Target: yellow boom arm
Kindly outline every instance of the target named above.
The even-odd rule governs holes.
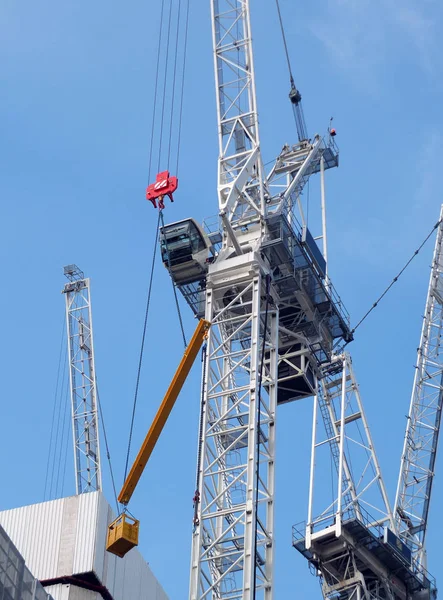
[[[136,487],[168,418],[206,336],[210,323],[202,319],[199,322],[191,340],[185,351],[182,359],[172,380],[145,439],[119,495],[118,499],[120,503],[127,505]]]

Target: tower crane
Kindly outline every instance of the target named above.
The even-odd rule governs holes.
[[[75,464],[76,486],[76,494],[101,490],[101,477],[96,382],[90,292],[90,281],[76,265],[69,265],[64,268],[64,273],[69,282],[65,284],[63,291],[66,301],[66,314],[69,366],[72,424]]]
[[[313,396],[314,404],[308,523],[294,533],[293,544],[321,577],[323,596],[343,600],[426,600],[434,595],[435,583],[412,554],[423,549],[424,533],[409,516],[403,496],[392,513],[349,354],[343,349],[353,338],[348,314],[329,277],[327,260],[324,171],[338,166],[338,149],[334,141],[335,129],[308,139],[299,93],[291,73],[290,99],[296,119],[298,143],[284,145],[272,168],[266,173],[261,152],[252,43],[249,0],[211,0],[211,10],[219,151],[217,188],[218,202],[218,225],[214,230],[190,218],[165,225],[159,217],[162,259],[174,282],[205,331],[191,559],[189,600],[272,600],[274,596],[274,562],[275,540],[274,512],[277,406]],[[191,365],[186,353],[118,499],[127,504]],[[136,544],[138,522],[127,524],[125,512],[110,526],[108,549],[121,556]],[[320,173],[322,220],[316,233],[307,221],[303,192],[310,177]],[[335,493],[325,508],[316,487],[319,453],[326,449],[335,467]],[[164,170],[148,188],[147,199],[162,212],[164,196],[175,193],[179,180]],[[419,485],[410,446],[406,441],[403,471]],[[188,350],[194,357],[203,340],[197,329]],[[427,501],[435,451],[428,462]],[[433,306],[439,303],[438,286],[433,287]],[[435,445],[439,430],[434,427],[432,440]],[[419,431],[415,415],[409,419]]]
[[[430,503],[435,470],[436,454],[441,422],[443,391],[443,351],[441,347],[443,330],[443,207],[442,207],[437,233],[421,334],[409,413],[408,417],[395,504],[395,515],[399,536],[411,551],[414,571],[420,575],[426,568],[426,557],[425,542]]]
[[[407,423],[394,511],[390,511],[389,504],[362,405],[350,358],[346,353],[324,366],[314,405],[313,430],[308,522],[294,527],[292,544],[307,559],[321,579],[324,597],[382,599],[434,599],[436,595],[436,581],[427,571],[425,542],[441,419],[443,391],[443,360],[441,346],[443,315],[443,206],[436,226],[437,234],[409,413]],[[315,474],[319,469],[319,452],[328,445],[334,459],[337,490],[335,497],[326,507],[315,501]],[[363,461],[356,462],[356,452],[346,447],[357,444],[363,452]],[[320,437],[318,427],[318,413],[323,416],[324,436]],[[350,468],[352,454],[354,478]]]
[[[248,0],[211,0],[219,144],[218,177],[219,229],[205,231],[191,219],[163,226],[160,234],[162,247],[167,245],[169,260],[165,262],[174,281],[196,316],[211,322],[203,371],[203,386],[192,543],[190,600],[212,598],[250,600],[257,598],[272,599],[274,591],[274,492],[276,417],[276,406],[314,395],[324,366],[330,363],[338,346],[352,339],[348,315],[327,274],[324,236],[322,253],[305,219],[302,197],[304,187],[310,176],[333,167],[338,165],[338,150],[331,136],[300,139],[296,145],[285,145],[270,171],[266,173],[263,165],[259,133],[249,7]]]
[[[327,266],[324,171],[338,165],[338,150],[334,140],[335,130],[308,140],[299,95],[291,74],[291,99],[296,115],[299,142],[284,146],[273,167],[266,174],[261,155],[250,22],[249,0],[211,0],[219,147],[218,172],[218,229],[203,229],[192,218],[160,227],[161,249],[168,249],[165,265],[195,315],[211,323],[203,369],[189,599],[270,600],[274,597],[274,512],[277,406],[314,396],[313,436],[308,521],[299,535],[295,530],[293,543],[320,575],[324,597],[402,600],[433,597],[435,582],[423,571],[414,570],[410,545],[403,540],[389,503],[349,355],[342,348],[353,339],[348,315],[329,277]],[[318,452],[326,448],[336,467],[336,496],[317,513],[315,476]],[[319,172],[321,179],[322,234],[315,237],[306,221],[302,193],[309,178]],[[326,437],[320,440],[318,423],[322,422]],[[350,457],[350,441],[357,447]]]

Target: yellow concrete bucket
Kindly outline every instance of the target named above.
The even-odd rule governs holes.
[[[122,558],[133,548],[138,545],[139,527],[139,521],[131,517],[125,513],[123,513],[109,525],[108,530],[107,546],[106,547],[107,551],[116,555]]]

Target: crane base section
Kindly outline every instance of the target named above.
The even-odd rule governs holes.
[[[122,558],[132,549],[138,545],[139,527],[139,521],[134,519],[126,514],[122,514],[109,525],[106,549],[109,552]]]
[[[293,529],[293,547],[306,558],[316,574],[322,576],[322,586],[324,597],[334,597],[334,600],[350,600],[354,597],[362,597],[354,591],[366,588],[370,593],[370,597],[379,600],[436,600],[436,587],[434,578],[423,569],[419,570],[415,569],[408,549],[390,530],[375,522],[365,523],[355,516],[345,519],[340,523],[336,522],[318,531],[313,531],[308,535],[308,530],[300,531],[296,525]]]

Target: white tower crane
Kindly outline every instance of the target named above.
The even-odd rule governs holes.
[[[273,598],[275,434],[277,405],[314,395],[322,364],[331,362],[334,345],[351,339],[348,317],[326,274],[326,261],[305,221],[301,193],[310,175],[338,165],[338,152],[331,135],[326,138],[303,139],[293,146],[285,146],[268,176],[264,172],[260,147],[248,0],[211,0],[219,141],[218,184],[220,231],[206,233],[191,219],[161,227],[161,238],[163,259],[177,285],[196,315],[211,322],[203,366],[202,400],[190,585],[190,600],[208,598],[233,599]]]
[[[101,489],[101,478],[96,383],[94,360],[91,306],[90,293],[90,281],[76,265],[69,265],[64,268],[64,275],[69,279],[69,283],[65,284],[63,291],[66,301],[66,316],[68,340],[68,346],[72,424],[75,463],[76,485],[76,493],[80,494]]]
[[[434,473],[443,397],[443,355],[440,347],[443,322],[443,207],[437,227],[437,237],[406,433],[394,514],[390,510],[388,500],[349,355],[335,356],[329,365],[323,365],[314,408],[308,523],[294,527],[293,544],[307,559],[321,579],[324,598],[347,600],[353,598],[403,600],[432,600],[436,595],[436,582],[426,569],[425,552],[425,538]],[[334,495],[329,501],[324,501],[325,493],[316,494],[316,472],[326,472],[319,456],[322,449],[329,449],[335,464]],[[322,418],[324,433],[320,433],[319,412]]]
[[[425,572],[426,566],[425,540],[434,475],[437,447],[441,421],[443,394],[443,223],[443,207],[442,207],[434,252],[417,361],[400,470],[395,506],[395,516],[400,537],[411,550],[414,570],[420,575]]]

